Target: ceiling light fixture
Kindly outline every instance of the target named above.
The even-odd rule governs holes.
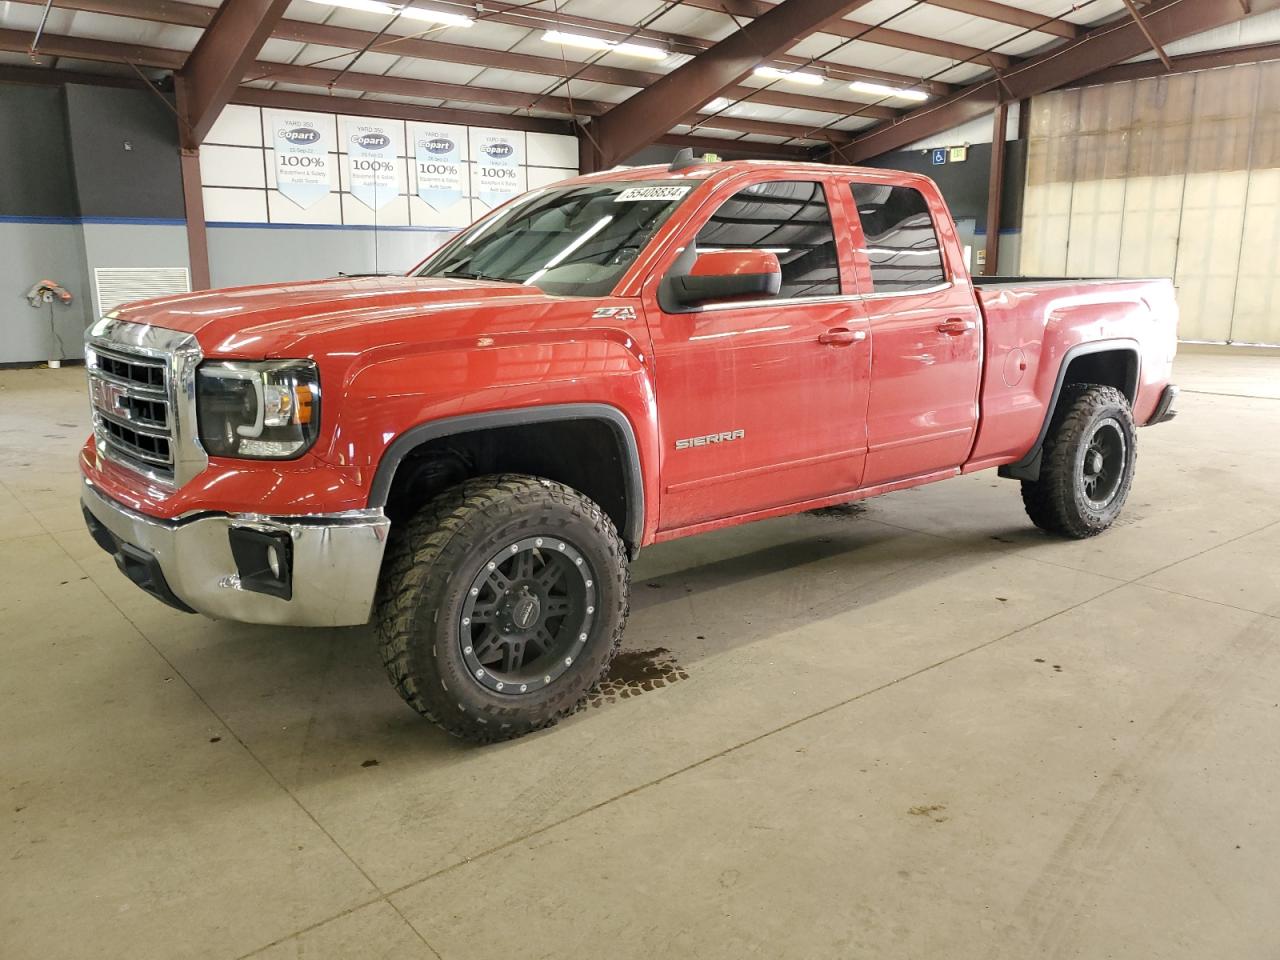
[[[466,15],[410,6],[406,6],[399,9],[399,14],[405,18],[449,26],[470,27],[474,24],[474,19]]]
[[[613,41],[590,35],[571,33],[553,30],[545,30],[541,36],[544,41],[580,48],[613,52],[651,60],[663,60],[669,55],[665,48],[626,41]]]
[[[781,69],[769,66],[759,66],[754,69],[753,74],[758,77],[775,80],[783,80],[813,86],[822,85],[825,81],[824,77],[817,74]]]
[[[855,81],[848,86],[853,91],[875,96],[892,97],[918,102],[929,100],[929,94],[923,91],[909,88],[897,88],[882,84],[864,81]]]
[[[462,14],[387,2],[383,0],[310,0],[313,4],[347,9],[390,16],[395,16],[447,26],[470,27],[474,24],[474,19]]]

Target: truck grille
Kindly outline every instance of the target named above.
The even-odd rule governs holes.
[[[194,370],[200,359],[198,346],[190,335],[141,325],[105,319],[87,334],[86,364],[95,435],[100,455],[165,486],[177,487],[205,468],[207,459],[194,436]]]
[[[88,365],[90,394],[97,431],[106,448],[103,452],[111,459],[166,480],[173,479],[173,420],[168,388],[168,363],[163,359],[139,356],[95,346]]]

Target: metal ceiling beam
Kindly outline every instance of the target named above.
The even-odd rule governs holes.
[[[1144,19],[1143,15],[1135,4],[1133,0],[1123,0],[1123,1],[1131,16],[1166,69],[1172,69],[1169,57],[1161,44],[1152,34]]]
[[[539,96],[535,94],[348,71],[339,77],[336,69],[260,62],[248,65],[248,79],[265,79],[327,90],[332,88],[438,100],[446,100],[522,109],[537,99],[539,110],[569,116],[599,116],[612,105],[597,101]],[[41,49],[50,55],[174,70],[180,67],[186,55],[182,51],[46,34],[41,41]],[[697,117],[707,129],[840,143],[850,142],[851,135],[840,130],[812,134],[809,125],[787,124],[721,115],[717,117]],[[346,110],[357,104],[374,104],[376,109],[349,109],[354,114],[396,117],[395,103],[381,100],[360,101],[350,97],[330,97],[320,93],[296,95],[323,101],[341,101],[341,106],[296,108]],[[470,112],[447,108],[430,108],[440,111],[435,118],[442,123],[445,115],[466,113],[472,118],[464,122],[501,128],[527,129],[497,121],[527,119],[488,112]],[[34,33],[0,29],[0,50],[22,52],[29,49]],[[558,133],[567,129],[562,120],[548,120]],[[247,103],[243,87],[234,96],[232,102]]]
[[[1130,81],[1166,75],[1168,73],[1181,73],[1230,66],[1280,60],[1280,42],[1214,50],[1195,54],[1171,57],[1171,70],[1166,70],[1160,61],[1154,60],[1118,64],[1081,78],[1068,86],[1076,87]]]
[[[371,31],[285,20],[273,35],[277,39],[351,49],[362,49],[368,46],[370,51],[437,62],[448,62],[527,73],[540,76],[564,78],[567,72],[579,80],[644,89],[661,78],[662,73],[595,63],[585,64],[551,57],[415,38],[381,37]],[[778,90],[763,91],[740,85],[725,92],[732,99],[750,98],[753,103],[844,114],[855,106],[857,115],[888,119],[901,115],[901,111],[881,106],[861,106],[855,102]]]
[[[735,140],[676,134],[668,134],[655,140],[656,144],[684,147],[689,147],[722,155],[726,153],[744,154],[751,158],[803,161],[807,159],[809,153],[805,148],[751,141]]]
[[[101,62],[130,63],[141,66],[172,70],[178,70],[188,57],[185,52],[141,45],[63,36],[46,33],[40,37],[39,52],[48,56],[63,57]],[[29,50],[35,38],[34,32],[5,29],[0,29],[0,50],[25,53]]]
[[[290,0],[224,0],[176,77],[182,126],[182,140],[184,149],[196,149],[212,127],[218,116],[289,5]]]
[[[457,84],[351,71],[343,72],[333,67],[312,67],[300,65],[271,63],[258,61],[245,75],[244,79],[263,80],[318,87],[431,99],[441,99],[484,104],[518,110],[525,109],[537,100],[539,110],[570,116],[594,116],[607,112],[609,103],[584,99],[544,96],[535,93],[479,87],[469,84]]]
[[[454,84],[348,71],[339,77],[335,69],[260,62],[254,65],[250,75],[255,79],[275,81],[301,85],[432,99],[439,99],[523,109],[536,101],[539,110],[571,117],[601,116],[611,108],[611,104],[598,101],[548,97],[522,92],[484,88],[471,85]],[[841,143],[848,143],[853,137],[846,132],[832,131],[813,133],[805,125],[778,123],[722,115],[700,118],[702,125],[712,129]]]
[[[231,103],[294,110],[324,112],[438,123],[447,123],[536,132],[572,135],[574,131],[570,122],[558,119],[530,117],[357,98],[264,89],[251,87],[240,87],[232,97]]]
[[[695,56],[715,44],[711,40],[650,29],[637,29],[633,26],[493,0],[486,0],[483,6],[485,20],[533,29],[579,28],[583,31],[617,39],[626,37],[658,43],[677,53]],[[53,0],[54,7],[191,27],[205,27],[212,17],[213,8],[176,0]],[[827,62],[818,64],[834,79],[852,80],[865,79],[903,85],[920,85],[919,78],[881,70]],[[323,26],[331,31],[348,29],[283,19],[272,37],[283,39],[300,39],[295,32]],[[954,86],[936,81],[927,81],[924,86],[932,93],[946,95],[954,90]],[[444,0],[437,4],[442,7],[456,6],[459,12],[475,15],[475,4]],[[783,67],[808,65],[808,61],[798,57],[778,56],[772,62]],[[588,66],[593,71],[640,72],[597,64]],[[569,59],[569,66],[575,71],[588,65]],[[33,5],[43,5],[44,0],[15,0]],[[465,48],[465,45],[445,44],[448,48]],[[428,55],[427,59],[450,59],[446,57]],[[351,31],[371,36],[372,31]],[[527,55],[513,54],[516,61]],[[417,41],[433,45],[437,41]],[[453,62],[472,62],[468,60],[449,60]],[[470,48],[487,54],[482,48]],[[396,35],[385,35],[389,41]]]
[[[915,110],[898,121],[883,124],[855,138],[852,145],[826,155],[837,162],[855,163],[902,147],[991,112],[998,103],[1031,97],[1066,85],[1147,51],[1147,40],[1134,21],[1125,18],[1102,25],[1042,55],[1023,62],[999,78],[974,84],[948,97]],[[1237,0],[1156,0],[1145,8],[1144,17],[1153,35],[1164,44],[1239,21],[1247,16]],[[1254,14],[1280,9],[1280,0],[1252,0],[1251,8]]]
[[[1059,17],[1047,18],[1043,15],[990,0],[926,0],[929,4],[992,21],[1074,40],[1082,32],[1079,27]]]
[[[1008,57],[965,45],[930,37],[920,36],[886,27],[840,18],[825,23],[820,33],[872,43],[953,60],[969,60],[1003,69],[1011,63]],[[761,0],[677,0],[681,5],[725,13],[737,18],[760,18],[781,5]]]
[[[817,142],[844,144],[851,143],[855,135],[849,132],[832,129],[814,129],[801,125],[734,117],[704,117],[700,116],[696,119],[687,118],[676,123],[696,124],[699,129],[714,129],[806,140]]]
[[[593,139],[601,154],[601,165],[608,168],[669,131],[671,126],[746,77],[756,66],[867,2],[867,0],[785,0],[712,47],[606,113],[593,124]]]
[[[56,69],[45,66],[0,65],[0,82],[32,85],[55,86],[71,83],[138,89],[139,81],[135,75],[125,76]]]

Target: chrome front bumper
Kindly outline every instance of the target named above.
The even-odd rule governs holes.
[[[338,626],[362,624],[369,620],[390,522],[378,508],[330,515],[279,517],[207,513],[176,520],[160,520],[135,512],[102,493],[86,478],[80,498],[93,539],[114,556],[121,570],[143,589],[172,606],[212,617],[244,622],[304,626]],[[287,547],[288,589],[264,593],[240,567],[231,547],[233,530],[239,536],[260,534]]]

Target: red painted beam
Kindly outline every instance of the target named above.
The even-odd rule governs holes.
[[[1266,43],[1171,57],[1171,69],[1167,71],[1159,60],[1150,60],[1119,64],[1081,78],[1069,85],[1073,87],[1121,82],[1160,76],[1170,73],[1181,73],[1220,67],[1280,60],[1280,43]]]
[[[1009,58],[998,54],[991,54],[981,49],[933,37],[920,36],[890,28],[841,18],[828,23],[820,32],[846,38],[855,38],[866,42],[954,60],[971,60],[1003,68],[1009,64]],[[776,4],[762,0],[678,0],[681,5],[731,14],[738,18],[759,18],[773,9]]]
[[[230,101],[239,104],[286,109],[457,124],[568,135],[574,135],[574,128],[564,120],[514,115],[338,96],[271,90],[252,87],[240,87]]]
[[[667,133],[671,126],[750,74],[753,68],[867,2],[863,0],[785,0],[709,49],[602,116],[594,123],[594,135],[601,148],[603,166],[610,166]]]
[[[224,0],[179,73],[184,105],[180,110],[182,121],[182,141],[184,149],[197,149],[240,83],[245,73],[280,20],[291,0]]]
[[[925,0],[929,4],[988,20],[1074,40],[1082,32],[1079,27],[1059,17],[1050,18],[1043,15],[990,0]]]
[[[140,66],[175,70],[181,67],[188,56],[185,52],[134,44],[46,34],[41,35],[37,52],[48,56],[117,63],[131,63]],[[0,29],[0,50],[27,53],[35,37],[35,32],[5,29]]]

